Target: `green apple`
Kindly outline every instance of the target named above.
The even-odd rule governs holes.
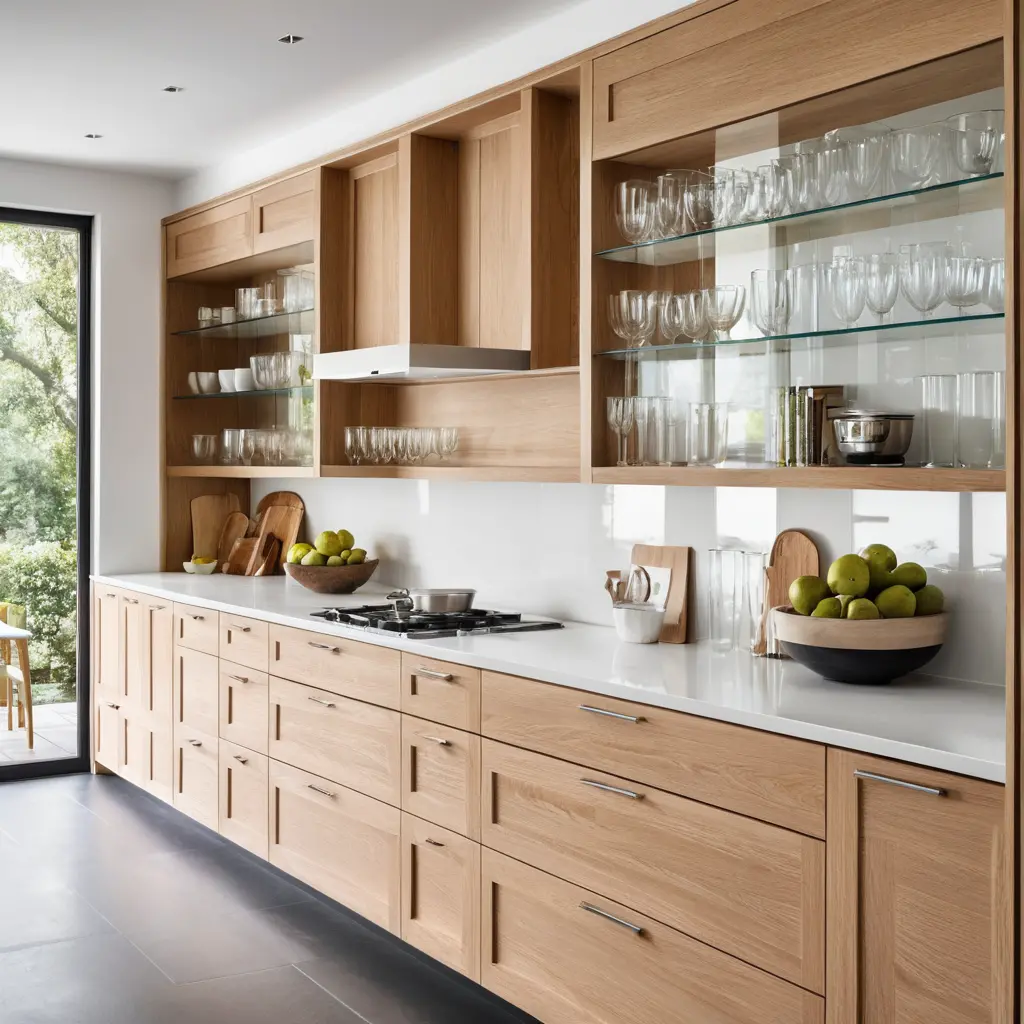
[[[917,591],[915,595],[916,603],[915,615],[920,616],[936,614],[942,612],[944,604],[944,595],[941,589],[937,586],[929,584]]]
[[[848,618],[848,612],[849,604],[856,599],[849,595],[841,595],[837,598],[839,599],[842,611],[841,618]]]
[[[358,564],[362,564],[366,558],[366,551],[363,549],[353,548],[347,559],[347,564],[351,565]]]
[[[327,556],[316,550],[311,550],[301,559],[301,565],[306,566],[324,566],[327,562]]]
[[[333,531],[326,530],[320,533],[316,538],[314,542],[314,546],[319,553],[327,557],[340,554],[342,547],[339,541],[338,535]]]
[[[901,618],[914,616],[916,609],[916,600],[913,592],[905,586],[898,584],[883,590],[875,599],[876,607],[883,618]]]
[[[880,613],[874,602],[866,598],[857,598],[850,601],[846,611],[847,619],[856,620],[879,619]]]
[[[817,576],[803,575],[792,581],[789,587],[788,594],[791,605],[800,615],[810,615],[820,602],[831,595],[827,584]]]
[[[881,544],[871,544],[860,551],[860,557],[868,564],[870,579],[870,589],[879,591],[893,584],[889,576],[897,564],[897,557],[891,548]]]
[[[337,536],[342,549],[352,549],[354,544],[354,539],[353,535],[350,531],[342,529],[342,530],[337,531]]]
[[[833,594],[855,597],[861,597],[868,591],[870,584],[870,571],[867,563],[858,554],[848,554],[842,556],[834,561],[829,568],[827,576],[828,585]]]
[[[811,612],[812,617],[835,618],[842,618],[842,604],[839,598],[835,597],[827,597],[819,602],[815,609]]]
[[[292,545],[288,551],[286,559],[289,564],[299,564],[304,556],[313,550],[312,546],[306,543],[301,542]]]
[[[337,555],[327,557],[326,565],[330,567],[342,566],[346,564],[345,558]]]
[[[902,585],[913,591],[923,588],[927,582],[927,574],[923,567],[916,563],[908,562],[897,566],[890,575],[892,584]]]

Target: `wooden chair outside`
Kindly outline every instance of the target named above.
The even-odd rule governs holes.
[[[14,706],[17,699],[19,728],[26,727],[28,749],[34,749],[34,730],[30,664],[28,646],[31,634],[25,627],[25,607],[0,602],[0,699],[0,706],[6,705],[8,732],[14,728]],[[13,662],[15,653],[17,657],[17,665]]]

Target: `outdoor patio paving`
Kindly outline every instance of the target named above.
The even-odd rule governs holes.
[[[28,749],[25,729],[15,727],[11,732],[7,730],[7,707],[0,708],[0,762],[35,760],[47,760],[75,755],[77,746],[77,707],[74,702],[42,705],[34,707],[35,742],[33,751]]]

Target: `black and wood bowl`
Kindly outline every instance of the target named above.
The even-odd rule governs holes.
[[[352,593],[369,580],[379,564],[379,559],[372,559],[356,565],[334,566],[305,566],[297,564],[286,563],[284,567],[287,575],[306,588],[319,594],[347,594]]]

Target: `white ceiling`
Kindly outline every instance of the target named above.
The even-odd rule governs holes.
[[[580,1],[576,0],[266,0],[0,0],[0,36],[5,43],[0,69],[0,92],[5,98],[0,137],[0,156],[84,163],[181,176],[281,136],[298,127],[435,68]],[[289,46],[276,42],[286,32],[304,36],[304,42]],[[161,90],[168,85],[185,86],[185,92],[170,95]],[[90,131],[104,135],[99,141],[83,138]]]

